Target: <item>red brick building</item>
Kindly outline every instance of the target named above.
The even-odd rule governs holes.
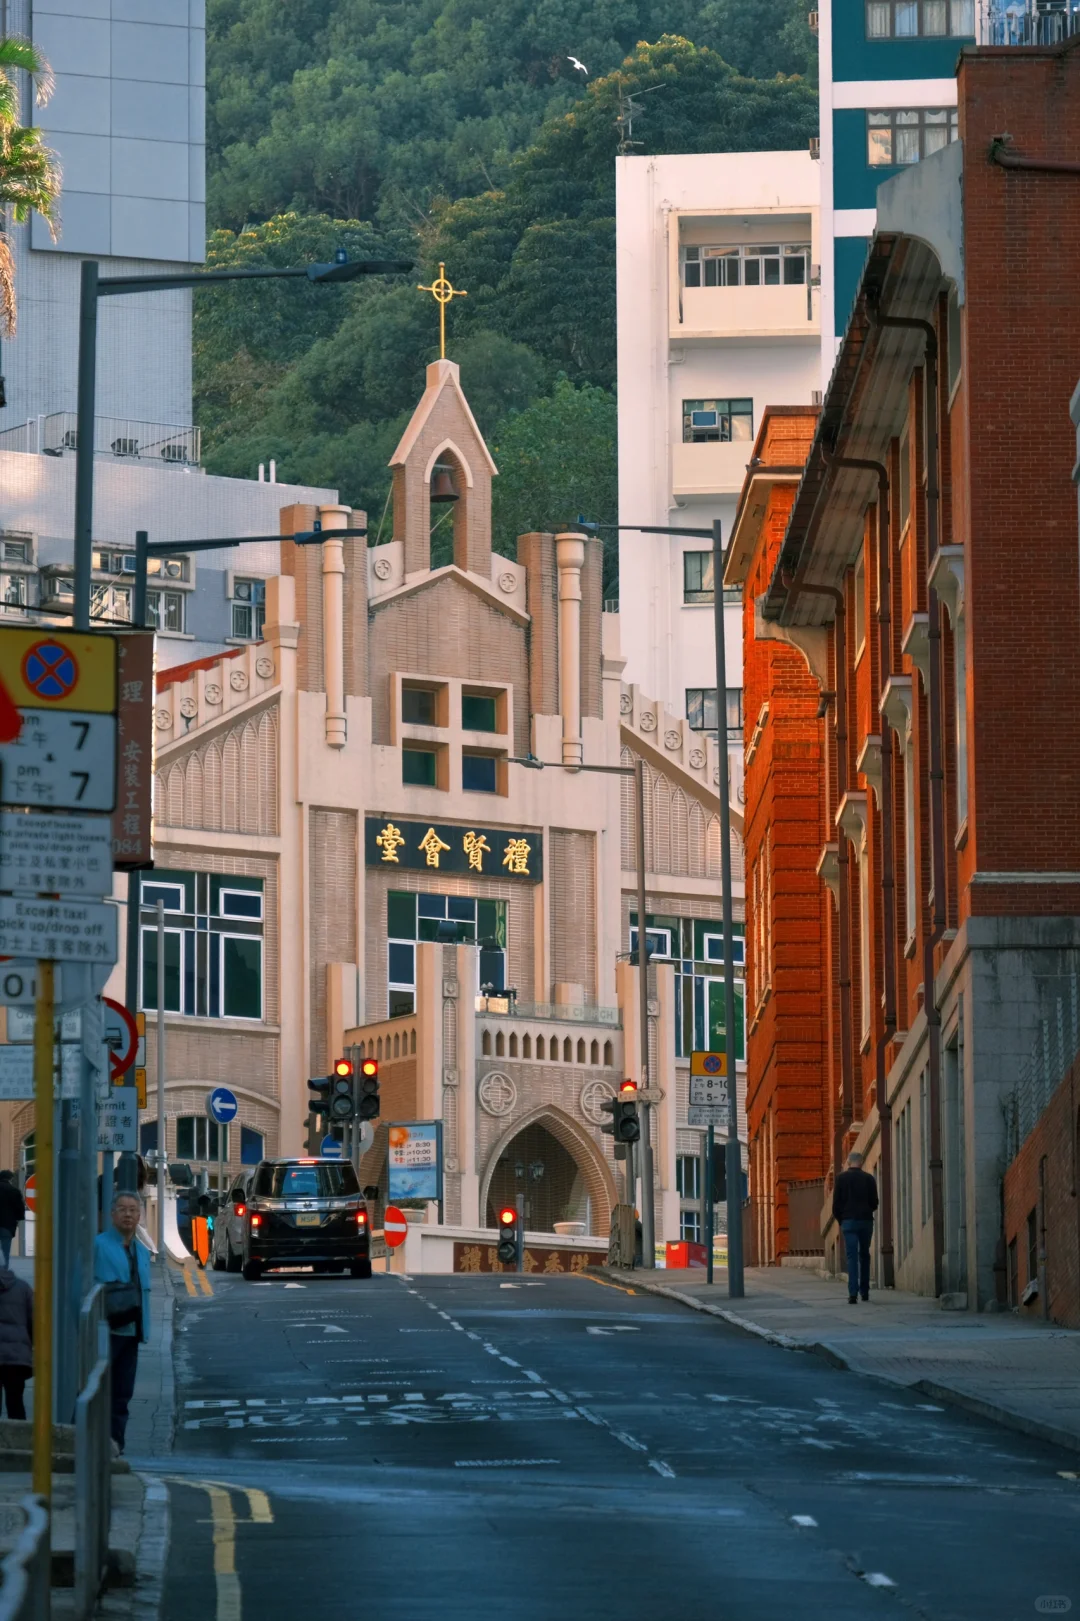
[[[822,974],[822,1134],[829,1154],[821,1223],[827,1255],[836,1248],[827,1210],[830,1179],[847,1148],[857,1144],[880,1179],[877,1279],[981,1307],[1003,1297],[1002,1177],[1010,1154],[1005,1123],[1019,1068],[1080,962],[1080,663],[1076,654],[1080,597],[1070,402],[1080,368],[1080,40],[1059,48],[966,49],[958,65],[959,140],[880,188],[877,229],[796,493],[775,482],[768,500],[792,505],[770,572],[729,557],[728,579],[746,581],[747,751],[763,704],[778,705],[789,664],[759,662],[762,637],[780,637],[802,652],[823,716],[788,694],[790,742],[803,745],[814,791],[804,794],[808,827],[755,892],[748,864],[769,845],[765,824],[788,817],[776,768],[746,771],[748,951],[752,986],[772,973],[771,1000],[751,1038],[750,1092],[762,1102],[750,1129],[757,1198],[773,1202],[776,1254],[784,1249],[782,1184],[798,1156],[770,1159],[769,1143],[806,1138],[799,1100],[786,1121],[783,1055]],[[838,910],[796,944],[792,901],[813,869],[835,891]],[[752,464],[739,521],[754,498]],[[769,1125],[769,1098],[782,1116]]]
[[[820,842],[823,722],[819,712],[819,688],[802,653],[784,641],[755,635],[755,601],[768,589],[817,422],[816,409],[771,407],[762,421],[729,543],[726,585],[742,587],[744,600],[745,842],[747,904],[753,939],[748,941],[747,1020],[747,1109],[754,1258],[767,1265],[783,1254],[818,1249],[822,1178],[828,1162],[828,1101],[824,1083],[829,1026],[823,993],[828,901],[816,873]],[[788,1185],[797,1184],[792,1211]]]

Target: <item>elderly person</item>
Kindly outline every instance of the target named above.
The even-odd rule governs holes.
[[[844,1236],[848,1273],[848,1300],[855,1305],[860,1297],[865,1303],[869,1296],[871,1245],[875,1213],[878,1207],[878,1192],[875,1178],[863,1169],[863,1154],[853,1151],[848,1156],[846,1169],[837,1176],[834,1186],[832,1210]]]
[[[111,1436],[123,1453],[130,1401],[135,1387],[139,1343],[149,1340],[149,1301],[151,1281],[148,1250],[135,1237],[142,1217],[141,1199],[133,1192],[118,1192],[112,1201],[112,1226],[97,1236],[94,1248],[94,1278],[105,1287],[105,1309],[110,1331],[111,1383],[112,1395]]]
[[[33,1294],[30,1285],[18,1277],[5,1265],[0,1271],[0,1383],[8,1418],[21,1420],[26,1418],[24,1399],[25,1384],[32,1375],[33,1353]]]

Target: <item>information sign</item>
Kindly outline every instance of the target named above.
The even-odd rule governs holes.
[[[320,1150],[322,1157],[335,1160],[342,1158],[342,1143],[332,1136],[327,1136],[322,1139]]]
[[[135,1018],[126,1007],[107,996],[103,1000],[104,1036],[106,1045],[109,1049],[111,1077],[115,1084],[135,1063],[140,1039]]]
[[[152,865],[152,790],[154,755],[153,732],[154,694],[154,633],[133,630],[116,635],[118,653],[117,768],[118,781],[116,810],[112,820],[114,861],[119,870],[132,870]]]
[[[439,1121],[390,1123],[388,1134],[388,1197],[390,1204],[400,1200],[436,1200],[442,1198],[442,1125]]]
[[[100,902],[36,899],[24,897],[0,897],[0,956],[90,963],[115,963],[117,956],[117,912],[114,906]]]
[[[98,1151],[116,1153],[137,1151],[137,1133],[139,1112],[137,1095],[135,1087],[114,1087],[110,1088],[107,1100],[100,1103],[98,1111]]]
[[[721,1106],[727,1109],[730,1105],[729,1083],[726,1076],[716,1077],[691,1074],[689,1081],[689,1101],[690,1105]]]
[[[105,816],[59,815],[0,810],[0,889],[34,895],[44,892],[77,897],[103,897],[112,893],[111,824]]]
[[[41,808],[112,812],[116,799],[116,720],[111,714],[65,710],[52,712],[23,708],[21,733],[16,741],[0,745],[0,790],[3,804]]]
[[[37,996],[37,984],[36,963],[0,963],[0,1004],[12,1008],[32,1008]],[[61,977],[62,971],[58,967],[54,972],[54,992],[57,1002],[62,1001]],[[8,1040],[12,1039],[9,1022]]]
[[[238,1103],[235,1095],[227,1088],[220,1086],[213,1088],[206,1096],[206,1112],[210,1119],[220,1126],[230,1124],[236,1117],[238,1110]]]
[[[0,1046],[0,1101],[23,1101],[34,1098],[34,1050],[32,1044]],[[60,1066],[61,1084],[61,1096],[66,1099],[78,1098],[80,1090],[81,1058],[81,1044],[65,1043],[56,1050]]]
[[[700,1076],[722,1077],[727,1075],[727,1056],[725,1052],[705,1051],[696,1050],[691,1053],[691,1061],[690,1072],[691,1077]]]
[[[44,632],[39,628],[7,627],[0,629],[0,681],[18,709],[77,710],[110,715],[115,712],[117,693],[117,655],[115,638],[108,635],[67,632]]]
[[[706,1128],[711,1125],[722,1133],[727,1133],[730,1128],[730,1109],[728,1105],[696,1105],[692,1104],[688,1106],[687,1125],[691,1128]]]

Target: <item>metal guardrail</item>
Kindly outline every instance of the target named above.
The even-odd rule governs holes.
[[[87,1621],[93,1613],[106,1571],[111,1517],[111,1370],[107,1324],[104,1315],[104,1289],[96,1284],[84,1300],[79,1322],[79,1393],[75,1408],[75,1500],[74,1613],[77,1621]]]
[[[617,1029],[621,1023],[621,1008],[565,1004],[547,1004],[527,1003],[499,995],[485,996],[476,997],[475,1012],[482,1017],[506,1017],[524,1021],[540,1020],[552,1022],[605,1026]]]
[[[980,44],[995,46],[1054,46],[1080,33],[1080,0],[980,0],[977,34]]]
[[[26,1523],[13,1549],[0,1566],[0,1621],[48,1621],[50,1610],[51,1555],[49,1531],[49,1516],[43,1497],[29,1494],[19,1501],[26,1518]]]

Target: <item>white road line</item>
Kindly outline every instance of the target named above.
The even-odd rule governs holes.
[[[522,1370],[526,1378],[535,1383],[540,1384],[546,1383],[539,1374],[530,1370]]]
[[[818,1524],[815,1518],[809,1515],[799,1514],[791,1516],[792,1523],[805,1528],[817,1528]]]
[[[867,1573],[862,1573],[862,1579],[869,1585],[876,1588],[891,1588],[897,1585],[893,1580],[883,1573],[877,1572],[871,1572]]]
[[[665,1461],[657,1459],[651,1459],[648,1466],[663,1477],[672,1479],[676,1478],[675,1472]]]
[[[535,1459],[522,1459],[456,1460],[453,1467],[464,1468],[494,1468],[521,1467],[559,1464],[561,1460],[551,1458]]]

